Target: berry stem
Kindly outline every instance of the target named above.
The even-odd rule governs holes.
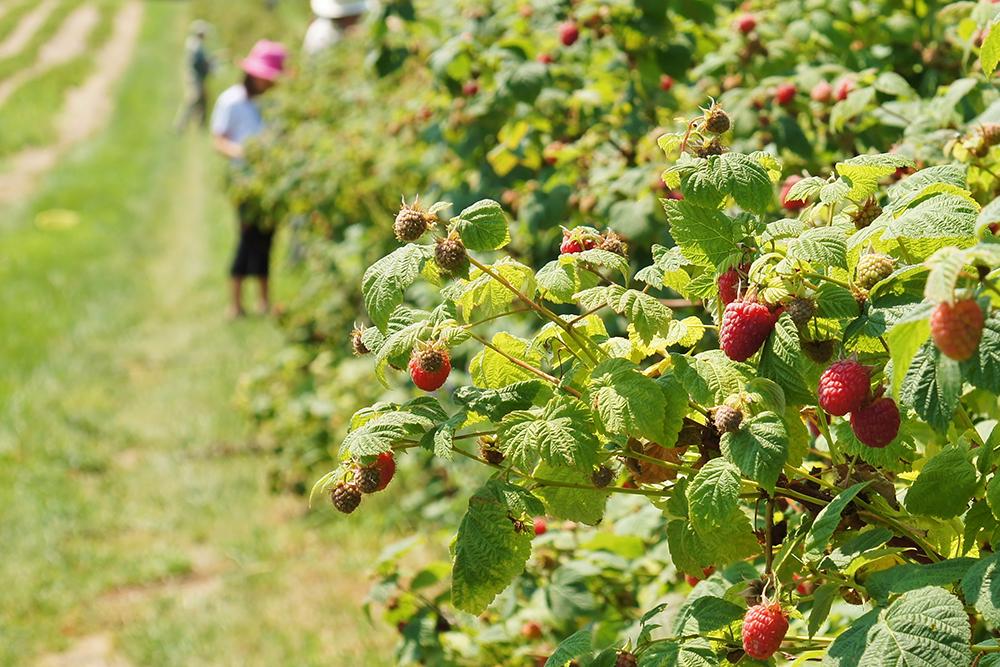
[[[770,578],[773,567],[773,536],[772,534],[774,526],[774,498],[768,498],[765,511],[765,571],[764,569],[765,578]]]
[[[826,414],[821,408],[817,412],[817,420],[821,432],[825,439],[830,452],[831,460],[834,465],[838,465],[840,461],[839,453],[831,434]]]
[[[800,274],[807,277],[837,285],[846,289],[850,289],[850,285],[846,282],[823,274],[807,271]]]
[[[566,391],[577,398],[581,398],[581,393],[571,386],[561,384],[559,379],[511,355],[494,345],[490,342],[474,333],[470,332],[470,336],[486,347],[499,354],[512,363],[522,369],[532,373],[545,380]]]
[[[469,260],[472,265],[488,275],[514,294],[531,309],[536,311],[540,316],[551,321],[566,331],[569,336],[575,339],[583,352],[589,357],[591,362],[596,365],[598,361],[588,348],[586,341],[581,340],[573,327],[546,307],[529,298],[503,277],[497,273],[490,267],[480,262],[470,255]]]

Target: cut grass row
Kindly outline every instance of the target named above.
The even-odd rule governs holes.
[[[15,73],[32,65],[37,59],[39,50],[57,31],[68,14],[88,0],[60,0],[58,6],[47,17],[42,25],[34,34],[22,50],[18,53],[4,59],[0,59],[0,80],[4,80]]]
[[[10,3],[9,8],[6,13],[0,16],[0,42],[3,42],[14,30],[20,22],[23,17],[36,5],[35,0],[15,0]]]

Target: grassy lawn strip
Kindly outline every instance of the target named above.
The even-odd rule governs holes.
[[[62,23],[71,12],[89,0],[61,0],[58,6],[46,19],[42,26],[34,34],[21,52],[6,59],[0,59],[0,80],[5,79],[22,69],[29,67],[36,61],[40,48],[57,32]],[[101,0],[105,2],[110,0]]]
[[[23,17],[35,6],[35,0],[18,0],[20,1],[10,3],[10,9],[0,19],[0,42],[4,41],[13,31],[20,22]]]

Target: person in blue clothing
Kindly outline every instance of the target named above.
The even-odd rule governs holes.
[[[241,64],[244,75],[243,81],[230,87],[219,96],[213,111],[211,127],[215,149],[229,159],[236,169],[244,166],[244,146],[247,140],[264,130],[264,122],[257,101],[258,97],[274,86],[284,71],[287,52],[280,43],[263,40],[256,43],[248,56]],[[270,255],[273,233],[264,220],[259,206],[254,202],[237,202],[240,234],[235,256],[230,269],[231,283],[231,315],[236,318],[245,314],[242,297],[242,288],[246,277],[254,277],[259,281],[261,310],[266,314],[271,311],[268,284]]]
[[[184,130],[190,121],[194,118],[202,128],[207,124],[207,79],[214,68],[212,60],[207,51],[205,42],[209,26],[206,22],[199,20],[192,24],[190,34],[185,45],[188,82],[189,90],[187,98],[176,123],[176,129],[179,133]]]

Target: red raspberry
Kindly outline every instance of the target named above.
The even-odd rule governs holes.
[[[843,360],[834,363],[827,368],[820,377],[818,392],[820,407],[828,413],[837,416],[843,416],[860,408],[869,394],[870,386],[870,373],[868,368],[853,360]]]
[[[521,632],[522,636],[528,639],[537,639],[541,637],[543,633],[542,625],[535,621],[527,621],[522,624]]]
[[[778,105],[783,106],[790,105],[794,100],[797,93],[797,87],[792,83],[784,83],[779,85],[778,85],[775,91],[775,101]]]
[[[735,25],[740,32],[744,34],[747,34],[751,32],[756,28],[757,22],[755,16],[751,14],[744,14],[737,18]]]
[[[830,100],[833,93],[833,88],[831,84],[825,81],[821,81],[812,88],[810,95],[811,99],[817,102],[824,103],[828,102]]]
[[[537,62],[544,64],[552,64],[554,60],[553,56],[551,54],[542,52],[544,53],[537,54],[536,58]]]
[[[674,84],[674,79],[670,76],[666,74],[662,74],[660,78],[660,88],[665,92],[669,92],[672,88]]]
[[[539,536],[545,534],[547,531],[547,523],[543,517],[535,517],[533,521],[534,536]]]
[[[703,579],[705,579],[712,575],[715,571],[715,566],[704,567],[702,572],[703,576],[699,578],[689,574],[685,574],[685,580],[688,585],[693,587],[699,583]]]
[[[579,241],[568,236],[565,236],[560,246],[560,254],[573,254],[583,252],[583,246]]]
[[[839,101],[844,101],[855,88],[855,84],[852,78],[843,77],[837,81],[834,86],[834,96]]]
[[[395,474],[396,468],[394,457],[392,452],[384,452],[379,454],[374,466],[378,469],[380,476],[380,480],[378,485],[376,491],[384,490],[390,482]]]
[[[803,178],[797,175],[792,175],[785,180],[781,188],[780,195],[780,200],[782,205],[786,210],[793,211],[802,209],[808,205],[807,201],[801,200],[785,200],[792,187]]]
[[[579,28],[575,22],[571,21],[567,21],[559,25],[559,35],[561,43],[565,46],[571,46],[578,40],[580,33]]]
[[[898,433],[900,425],[900,414],[895,402],[889,398],[883,397],[862,408],[851,413],[851,427],[858,440],[868,446],[876,448],[883,448],[894,440]]]
[[[982,336],[984,317],[982,311],[974,299],[958,300],[953,305],[945,302],[937,306],[931,317],[931,333],[935,344],[943,354],[957,361],[964,361],[969,359],[975,354]]]
[[[473,80],[466,81],[463,85],[462,91],[465,96],[475,96],[479,91],[479,85],[477,81],[473,79]]]
[[[447,350],[431,346],[413,352],[409,364],[409,369],[412,380],[417,387],[428,392],[437,390],[444,384],[451,371],[450,357]]]
[[[751,357],[761,348],[773,329],[776,322],[775,316],[766,305],[751,301],[736,301],[726,306],[719,332],[720,347],[730,359],[740,362],[745,361]]]
[[[741,283],[744,290],[746,288],[747,276],[750,266],[749,264],[743,264],[738,267],[731,268],[719,276],[717,283],[719,291],[720,299],[724,305],[728,306],[731,303],[737,300],[740,291]]]
[[[759,604],[750,608],[745,615],[742,630],[743,647],[747,655],[758,660],[767,660],[778,650],[787,632],[789,626],[788,619],[778,603]]]

